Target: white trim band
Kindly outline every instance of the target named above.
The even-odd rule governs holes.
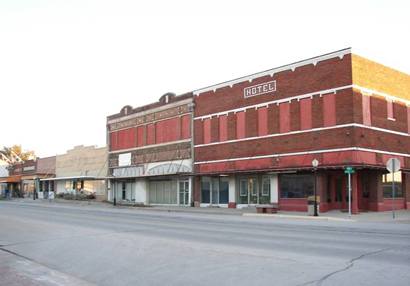
[[[395,152],[390,152],[381,150],[371,149],[359,147],[348,147],[344,148],[328,149],[322,150],[318,150],[299,152],[289,153],[275,154],[258,156],[250,157],[230,158],[226,159],[214,160],[198,162],[194,162],[195,165],[217,163],[247,160],[261,159],[270,158],[292,156],[302,155],[317,154],[334,152],[351,151],[359,151],[372,152],[384,154],[397,156],[410,157],[410,154],[399,153]]]
[[[278,133],[261,136],[250,137],[223,141],[214,142],[210,143],[194,145],[194,147],[203,147],[217,145],[222,144],[226,144],[254,140],[284,136],[312,132],[328,130],[343,128],[350,127],[355,127],[364,128],[377,131],[389,133],[402,136],[410,137],[410,134],[381,128],[377,127],[368,126],[363,124],[355,123],[350,123],[348,124],[336,125],[334,126],[314,128],[305,130],[300,130],[283,133]]]

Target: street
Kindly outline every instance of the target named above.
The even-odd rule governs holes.
[[[270,217],[245,217],[237,215],[167,212],[143,209],[47,204],[35,204],[0,201],[0,285],[307,285],[410,285],[410,224],[406,222],[370,222],[324,221],[277,219]]]

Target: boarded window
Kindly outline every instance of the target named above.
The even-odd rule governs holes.
[[[117,132],[114,132],[110,133],[110,144],[111,150],[117,150],[118,146],[117,148]]]
[[[241,111],[243,112],[240,112],[236,113],[236,117],[237,121],[236,129],[237,139],[240,139],[245,138],[245,112]]]
[[[259,136],[263,136],[268,134],[268,129],[267,112],[268,112],[267,107],[263,107],[258,109],[258,134]]]
[[[187,139],[191,137],[191,115],[183,115],[181,119],[181,139]]]
[[[336,125],[336,113],[335,98],[335,94],[327,94],[323,96],[323,113],[324,125],[325,127],[332,126]]]
[[[300,125],[302,130],[312,129],[312,101],[310,98],[306,98],[301,100],[300,101]]]
[[[212,119],[208,118],[204,120],[203,124],[204,140],[204,144],[207,144],[211,142],[211,120]]]
[[[370,101],[370,97],[366,95],[363,95],[362,98],[362,102],[363,120],[363,124],[369,126],[371,126],[371,114]]]
[[[227,115],[221,115],[219,118],[219,140],[222,141],[226,141],[228,138],[227,118]]]
[[[145,126],[138,126],[137,129],[137,146],[140,147],[145,145],[144,135],[145,131]]]
[[[147,127],[147,137],[146,142],[147,140],[147,145],[155,144],[155,125],[153,124],[148,124]]]
[[[282,103],[279,105],[280,121],[280,133],[285,133],[290,131],[290,103]]]

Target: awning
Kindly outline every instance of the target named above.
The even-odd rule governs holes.
[[[103,180],[106,178],[104,177],[86,176],[70,176],[68,177],[62,177],[48,178],[40,179],[40,181],[51,181],[68,180]]]
[[[15,176],[11,176],[3,178],[0,178],[0,183],[17,183],[21,182],[21,176],[17,176],[17,175]]]

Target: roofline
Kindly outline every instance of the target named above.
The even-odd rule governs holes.
[[[351,47],[343,49],[329,53],[299,61],[277,67],[260,72],[241,77],[228,81],[223,82],[213,85],[198,89],[193,91],[193,94],[197,96],[202,93],[209,91],[215,91],[216,89],[228,86],[232,87],[234,84],[246,81],[251,81],[256,78],[268,75],[272,76],[276,73],[291,69],[293,71],[298,67],[310,64],[314,64],[315,65],[319,62],[325,60],[337,57],[341,59],[347,54],[351,54]]]

